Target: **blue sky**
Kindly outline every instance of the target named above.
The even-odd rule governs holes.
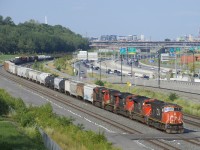
[[[200,0],[0,0],[0,13],[3,17],[10,16],[16,24],[33,19],[37,20],[43,24],[46,15],[48,19],[48,24],[53,25],[59,24],[68,28],[75,32],[85,36],[100,37],[98,36],[108,34],[123,35],[139,35],[143,34],[148,40],[151,36],[151,40],[163,40],[166,38],[174,39],[178,37],[191,34],[194,36],[198,36],[198,31],[200,27]]]

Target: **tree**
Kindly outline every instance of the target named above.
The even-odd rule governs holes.
[[[9,25],[14,25],[14,22],[13,22],[11,17],[6,17],[3,21],[4,24]]]

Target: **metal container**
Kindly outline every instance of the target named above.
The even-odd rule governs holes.
[[[54,78],[56,77],[52,76],[47,76],[45,79],[45,86],[49,87],[53,89],[54,87]]]
[[[46,77],[50,76],[52,74],[48,73],[42,73],[38,75],[37,78],[39,83],[43,85],[45,85],[45,81]]]
[[[9,66],[11,62],[9,61],[5,61],[4,64],[4,69],[7,71],[9,71]]]
[[[23,67],[19,66],[16,66],[16,70],[17,70],[16,74],[21,77],[21,68]]]
[[[77,96],[83,99],[84,97],[84,83],[77,83],[77,89],[76,90]]]
[[[97,85],[85,84],[84,87],[84,100],[85,100],[89,101],[93,103],[93,90],[96,86],[97,88]]]
[[[15,74],[17,73],[16,65],[14,63],[10,63],[9,66],[9,72]]]
[[[60,81],[59,86],[60,87],[60,91],[64,93],[65,91],[65,81],[69,79],[63,78],[64,79]]]
[[[41,74],[41,72],[36,70],[32,70],[32,69],[28,71],[28,73],[29,79],[34,80],[32,81],[38,82],[37,76],[40,74]]]
[[[54,82],[54,89],[60,90],[60,85],[59,87],[60,82],[64,79],[63,78],[55,77]]]
[[[78,96],[77,95],[77,81],[71,81],[70,84],[70,95]]]
[[[28,78],[28,70],[30,70],[30,68],[22,67],[20,71],[21,71],[21,76],[25,78]]]
[[[65,86],[64,90],[65,88],[65,94],[66,92],[69,96],[71,92],[70,89],[70,82],[72,81],[68,80],[65,80],[65,85],[63,86]]]

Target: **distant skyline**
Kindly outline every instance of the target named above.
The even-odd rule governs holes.
[[[99,37],[102,35],[144,35],[145,39],[158,40],[163,40],[167,38],[174,39],[178,37],[191,34],[195,37],[199,35],[200,21],[200,0],[164,0],[166,1],[158,0],[84,0],[36,0],[32,1],[24,0],[0,0],[0,13],[4,18],[10,16],[16,24],[25,22],[31,19],[37,20],[41,23],[45,23],[45,16],[47,17],[49,25],[55,25],[59,24],[70,29],[74,32],[83,36],[92,37]]]

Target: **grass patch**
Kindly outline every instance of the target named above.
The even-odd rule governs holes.
[[[83,125],[79,125],[77,126],[73,125],[74,119],[61,116],[59,116],[53,112],[53,108],[52,108],[50,103],[43,105],[39,107],[31,106],[27,107],[21,99],[16,99],[12,97],[7,93],[4,90],[0,89],[0,106],[5,109],[3,110],[0,109],[0,115],[6,115],[11,113],[14,120],[23,128],[25,132],[31,140],[35,143],[39,142],[40,136],[35,132],[35,127],[36,125],[40,127],[46,131],[52,138],[62,149],[73,150],[103,149],[106,150],[118,150],[118,148],[113,147],[111,143],[108,142],[103,133],[99,133],[97,134],[91,131],[84,131]],[[19,149],[23,149],[20,148],[27,145],[23,143]],[[34,148],[37,149],[43,149],[41,148]],[[10,111],[14,109],[16,111]],[[19,142],[22,137],[19,138]],[[35,142],[34,139],[38,139]],[[23,148],[25,149],[31,149],[29,148]],[[1,134],[0,137],[1,139]],[[26,144],[29,145],[31,144]]]
[[[0,121],[0,145],[1,149],[16,149],[25,150],[29,149],[31,150],[42,149],[46,149],[41,142],[39,145],[35,140],[36,136],[32,136],[32,137],[27,136],[24,132],[12,123],[7,121]]]
[[[9,60],[18,56],[19,55],[0,55],[0,64],[7,60]]]
[[[93,78],[100,79],[100,75],[99,74],[92,72],[94,73],[87,73],[87,74],[89,78]],[[107,78],[107,76],[102,74],[101,75],[101,79]]]
[[[58,70],[62,72],[66,73],[72,76],[73,76],[75,75],[73,65],[74,61],[73,63],[72,55],[67,55],[61,58],[56,59],[53,64],[53,68],[54,67]]]

